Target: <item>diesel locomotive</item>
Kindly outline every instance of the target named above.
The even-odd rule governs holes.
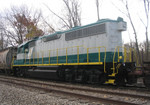
[[[119,85],[132,84],[136,82],[137,78],[135,73],[136,69],[136,63],[132,59],[131,55],[132,49],[128,52],[126,47],[122,47],[122,31],[126,31],[126,23],[120,16],[117,20],[103,19],[96,22],[88,25],[75,27],[69,30],[56,32],[50,35],[40,36],[42,37],[37,37],[18,46],[17,51],[16,58],[15,56],[9,61],[12,61],[9,71],[15,75],[19,76],[36,75],[42,75],[46,77],[55,78],[66,81],[72,81],[86,83],[97,83],[101,84],[105,83],[110,84],[115,84]],[[146,84],[150,84],[148,81]],[[11,54],[14,55],[16,54]]]

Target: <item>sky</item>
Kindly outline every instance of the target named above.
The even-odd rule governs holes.
[[[54,21],[58,19],[58,18],[54,16],[53,17],[51,12],[46,8],[44,4],[48,5],[50,8],[52,10],[59,15],[62,15],[63,11],[63,4],[62,0],[0,0],[0,12],[2,13],[5,9],[9,9],[12,6],[19,6],[24,4],[28,6],[28,7],[32,7],[34,9],[41,9],[46,20],[47,19],[51,22],[57,26],[57,21]],[[102,19],[107,18],[116,20],[118,17],[122,17],[127,23],[127,31],[126,31],[122,33],[123,41],[125,43],[129,42],[130,40],[134,41],[134,35],[132,29],[132,28],[128,19],[125,15],[118,10],[118,8],[120,8],[124,11],[123,12],[125,11],[124,7],[121,2],[118,1],[120,0],[99,0],[100,2],[100,19]],[[144,31],[145,31],[142,23],[140,22],[139,17],[140,17],[145,20],[143,9],[143,5],[141,0],[129,0],[129,8],[133,18],[133,21],[136,27],[138,34],[138,41],[141,42],[144,40],[145,40]],[[81,15],[82,25],[84,25],[92,23],[97,21],[97,14],[95,0],[79,0],[79,1],[81,5]]]

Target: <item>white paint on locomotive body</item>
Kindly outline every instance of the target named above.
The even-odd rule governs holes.
[[[48,41],[45,41],[48,36],[44,36],[37,38],[39,39],[35,41],[35,45],[34,47],[30,47],[29,45],[28,53],[21,53],[17,54],[17,59],[25,59],[36,58],[49,57],[50,54],[50,57],[62,56],[66,56],[66,47],[67,49],[67,55],[74,55],[78,53],[78,48],[74,46],[79,46],[79,54],[86,54],[87,52],[87,48],[91,48],[93,49],[89,49],[89,53],[97,53],[98,51],[98,49],[91,47],[98,47],[103,46],[106,48],[106,52],[114,52],[117,45],[118,46],[122,46],[122,39],[121,32],[126,30],[126,22],[122,21],[117,21],[110,20],[100,23],[98,23],[91,25],[83,27],[77,29],[73,29],[56,34],[60,38]],[[83,34],[83,29],[100,25],[102,24],[105,24],[105,31],[102,33],[96,35],[92,35],[84,37],[72,39],[70,40],[66,40],[66,34],[70,32],[74,32],[80,30],[81,30]],[[105,49],[101,47],[100,52],[105,52]],[[120,51],[121,53],[121,50]]]

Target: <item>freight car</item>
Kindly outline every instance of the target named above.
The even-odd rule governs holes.
[[[136,79],[134,74],[135,66],[135,62],[132,62],[131,57],[131,50],[130,52],[129,59],[127,62],[127,53],[126,48],[122,47],[122,38],[121,33],[126,30],[126,23],[121,17],[116,20],[104,19],[100,20],[95,23],[83,26],[73,28],[69,30],[55,33],[50,35],[39,37],[19,45],[17,55],[17,59],[13,60],[12,65],[15,75],[24,76],[28,74],[36,74],[45,76],[54,77],[61,80],[70,81],[74,81],[86,83],[100,83],[98,84],[107,83],[121,85],[128,83],[132,84],[136,82]]]
[[[18,48],[13,47],[9,47],[9,48],[1,50],[0,53],[0,72],[8,74],[10,74],[11,69],[12,65],[13,57],[15,57],[17,49]]]

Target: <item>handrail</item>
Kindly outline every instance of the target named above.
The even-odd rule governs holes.
[[[98,48],[99,56],[99,63],[100,61],[100,47]]]
[[[127,50],[125,46],[124,48],[124,62],[128,61],[127,60],[127,51],[126,53]]]
[[[39,52],[37,53],[38,59],[38,65],[39,63]]]
[[[37,65],[35,64],[39,65],[43,64],[44,66],[44,54],[48,54],[49,53],[48,61],[49,61],[48,63],[50,66],[51,62],[51,53],[52,51],[56,51],[55,55],[56,54],[57,61],[56,62],[57,65],[62,64],[69,64],[68,61],[68,49],[72,48],[76,48],[77,53],[76,51],[77,57],[77,62],[73,64],[87,64],[87,65],[89,64],[104,64],[104,72],[106,72],[105,68],[106,69],[105,65],[106,67],[106,47],[105,46],[93,47],[88,48],[82,45],[80,46],[74,46],[65,48],[61,48],[48,50],[48,53],[43,53],[46,51],[40,51],[40,53],[38,52],[36,54],[36,58],[35,56],[35,52],[32,52],[29,57],[29,65],[34,64],[32,65]],[[92,49],[98,49],[98,61],[94,62],[90,62],[89,59],[89,53],[90,55],[89,50]],[[80,55],[80,51],[79,53],[80,48],[86,49],[83,51],[88,51],[86,52],[87,54],[87,62],[83,63],[83,62],[80,63],[80,57],[79,59]],[[63,50],[65,51],[66,61],[65,63],[59,63],[59,50]],[[101,48],[104,48],[105,50],[103,51],[104,53],[104,62],[102,63],[101,60]],[[33,54],[33,57],[32,55],[33,60],[31,62],[31,54]],[[42,63],[40,62],[39,61],[40,58],[43,58],[42,59]],[[37,60],[36,64],[35,62],[35,57]],[[26,57],[25,58],[25,65],[26,63]],[[39,58],[39,53],[40,55],[40,56]],[[24,55],[26,56],[26,54]]]
[[[113,66],[112,70],[113,68],[113,73],[115,73],[115,64],[116,62],[115,61],[116,53],[118,53],[118,60],[116,61],[120,62],[120,57],[119,53],[120,49],[119,51],[120,48],[124,49],[124,58],[123,56],[124,60],[123,61],[124,63],[127,62],[127,48],[126,47],[118,46],[115,48],[113,59]],[[128,62],[132,62],[132,56],[133,53],[131,52],[134,52],[134,55],[133,56],[135,56],[137,65],[138,65],[138,59],[137,54],[134,48],[129,48],[129,57]],[[118,71],[118,67],[120,67],[120,65],[118,65],[117,68],[117,73]],[[118,52],[115,51],[119,50],[118,51]]]
[[[136,60],[137,66],[139,66],[138,57],[137,58],[137,53],[138,52],[134,51]]]
[[[105,68],[106,64],[106,47],[105,46],[101,46],[99,47],[93,47],[87,48],[87,63],[89,63],[89,49],[94,49],[98,48],[98,61],[100,64],[100,48],[104,48],[105,49],[104,62],[104,73],[106,73],[106,66]]]
[[[11,64],[11,69],[13,69],[14,61],[14,54],[13,57]]]
[[[67,58],[68,60],[68,54],[67,56],[68,52],[67,54],[69,48],[72,48],[77,47],[77,61],[79,64],[79,47],[83,47],[81,46],[74,46],[72,47],[62,48],[50,50],[48,50],[50,54],[51,51],[56,51],[57,63],[58,64],[59,59],[58,58],[59,54],[58,53],[59,50],[66,50],[66,65],[68,61]],[[50,61],[49,59],[49,63],[50,65]],[[50,60],[50,57],[49,58]]]
[[[49,51],[49,65],[50,63],[50,49]]]
[[[87,63],[89,63],[89,48],[87,48]]]
[[[31,64],[31,54],[29,57],[29,64]]]
[[[112,70],[113,68],[113,73],[115,73],[115,62],[116,52],[118,49],[118,53],[117,51],[118,55],[117,59],[119,59],[116,61],[120,62],[120,53],[119,55],[120,51],[120,48],[124,49],[124,60],[122,61],[126,62],[126,48],[121,46],[117,46],[115,49],[113,59],[113,66]],[[118,68],[117,71],[118,73]]]
[[[58,48],[57,50],[57,65],[58,63]]]
[[[43,63],[43,58],[44,54],[43,56],[43,50],[42,53],[42,65]]]
[[[38,53],[33,52],[28,55],[27,54],[26,52],[24,56],[25,58],[24,64],[31,66],[30,65],[36,66],[34,65],[45,65],[44,58],[46,54],[46,57],[48,57],[48,52],[49,53],[49,63],[47,65],[68,65],[70,64],[75,65],[79,65],[86,64],[84,65],[97,64],[103,64],[104,66],[104,71],[106,74],[106,47],[104,46],[94,47],[90,47],[88,48],[82,45],[80,46],[75,46],[63,48],[54,49],[52,50],[47,50],[49,51],[47,52],[46,53],[47,49],[46,51],[36,52]],[[132,62],[132,54],[135,54],[133,55],[136,59],[137,64],[138,64],[137,53],[136,53],[134,48],[128,48],[120,46],[117,46],[115,49],[113,57],[113,73],[117,73],[119,68],[117,67],[121,67],[118,64],[116,68],[114,63],[119,62],[121,61],[119,60],[123,58],[123,62],[128,62],[129,59],[129,62]],[[91,56],[90,55],[92,52],[90,54],[90,49],[93,49],[98,53],[98,57],[96,54],[97,59],[93,62],[90,61]],[[69,63],[69,58],[68,60],[69,56],[68,58],[69,54],[68,51],[72,52],[73,51],[77,57],[78,58],[75,58],[76,61],[72,63]],[[59,50],[62,50],[63,52],[63,56],[66,56],[66,60],[63,61],[63,63],[59,63],[59,52],[60,54]],[[80,54],[82,47],[85,55],[86,53],[86,57],[87,61],[80,62],[81,58],[80,60]],[[103,58],[104,60],[105,61],[101,62],[101,49],[104,48],[103,50],[104,54]],[[56,63],[53,63],[51,64],[51,57],[56,57],[57,59]],[[122,52],[124,55],[124,57],[120,57],[120,52]],[[123,51],[120,51],[120,49],[124,50],[124,54]],[[116,56],[118,56],[118,57],[115,61]],[[126,51],[129,49],[129,52]],[[41,59],[42,57],[42,61],[41,63]],[[134,52],[134,53],[131,52],[135,51]],[[33,55],[33,56],[30,55],[34,54]],[[33,59],[33,60],[31,59],[32,57]],[[14,63],[14,62],[15,61],[11,62]],[[51,52],[54,51],[56,52]],[[40,58],[39,56],[40,53]],[[127,55],[130,54],[129,56]],[[35,62],[36,59],[36,64]],[[39,61],[40,59],[40,63]],[[12,65],[14,65],[13,63]],[[71,48],[73,49],[70,49]],[[92,51],[94,50],[91,50]],[[117,72],[116,70],[117,69]]]
[[[77,46],[77,61],[79,65],[79,46]]]
[[[106,47],[103,48],[105,48],[105,52],[104,63],[104,73],[106,73]]]
[[[66,65],[68,62],[67,51],[67,47],[66,50]]]
[[[132,59],[132,48],[130,48],[130,56],[129,60],[131,63]]]
[[[115,58],[117,47],[116,47],[114,52],[113,61],[113,66],[112,70],[113,68],[113,73],[115,73],[115,60],[114,62]]]
[[[138,60],[137,54],[134,48],[130,48],[129,51],[130,49],[130,54],[129,52],[130,55],[129,60],[131,63],[133,59],[131,58],[134,57],[135,57],[136,60],[134,61],[138,64],[136,65],[139,65]],[[132,55],[133,54],[135,55]]]
[[[26,63],[26,51],[25,53],[25,65]]]
[[[34,63],[34,59],[35,53],[33,53],[33,65]]]

